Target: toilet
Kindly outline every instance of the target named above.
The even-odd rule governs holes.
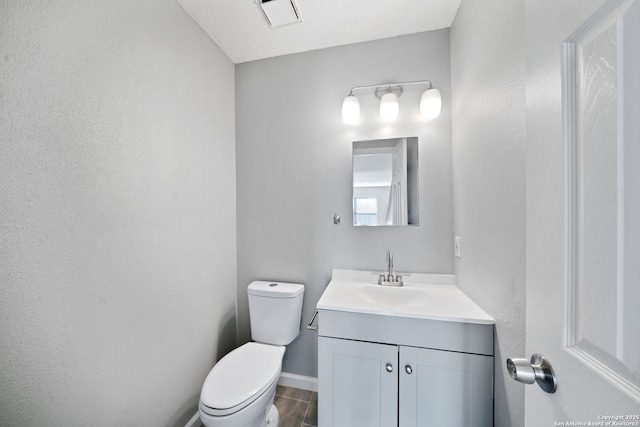
[[[304,287],[302,284],[261,281],[253,281],[248,288],[248,296],[252,342],[244,344],[223,357],[210,371],[202,387],[199,404],[199,413],[202,423],[207,427],[278,427],[279,415],[277,409],[273,403],[286,345],[292,342],[299,334]]]

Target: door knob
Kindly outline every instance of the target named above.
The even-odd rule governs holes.
[[[392,371],[393,373],[393,365],[391,363],[387,363],[385,367],[386,371],[391,373]]]
[[[535,381],[546,393],[554,393],[557,389],[557,378],[548,360],[543,355],[535,353],[531,357],[530,361],[522,358],[508,358],[506,362],[508,372],[514,380],[528,384],[533,384]]]

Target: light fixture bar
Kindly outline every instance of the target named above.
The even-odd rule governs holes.
[[[402,87],[406,86],[415,85],[422,84],[420,85],[428,84],[430,88],[433,87],[432,82],[428,80],[418,80],[420,81],[415,81],[396,83],[388,83],[378,84],[372,85],[358,86],[351,88],[349,94],[352,95],[354,91],[370,89],[375,89],[399,87],[402,91]]]
[[[419,85],[426,85],[428,86],[421,96],[420,105],[420,114],[424,120],[430,120],[439,116],[441,111],[442,104],[440,91],[433,87],[431,80],[419,80],[399,83],[386,83],[371,85],[356,86],[351,89],[348,96],[343,100],[342,109],[342,117],[345,124],[355,125],[359,122],[360,112],[360,108],[359,101],[353,92],[375,89],[374,95],[380,99],[380,117],[383,122],[392,122],[397,119],[399,111],[399,104],[398,99],[403,93],[403,89],[408,86]]]

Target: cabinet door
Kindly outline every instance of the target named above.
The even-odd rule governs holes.
[[[464,426],[489,427],[493,426],[493,357],[480,355],[407,347],[400,347],[400,355],[399,426],[404,427],[438,427],[442,426],[453,427]]]
[[[318,425],[324,427],[397,427],[398,393],[398,347],[394,345],[387,345],[323,337],[319,337],[318,365],[319,369],[318,398]]]

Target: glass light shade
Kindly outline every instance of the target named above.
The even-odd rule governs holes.
[[[420,112],[423,119],[427,120],[435,118],[439,116],[441,111],[441,95],[439,90],[434,88],[430,88],[423,93],[421,97],[420,106]]]
[[[380,103],[380,115],[383,122],[389,122],[394,121],[398,118],[399,108],[398,96],[394,93],[389,92],[382,96]]]
[[[348,95],[344,100],[342,106],[342,119],[345,124],[357,124],[359,120],[360,112],[360,106],[359,101],[357,97],[353,95]]]

